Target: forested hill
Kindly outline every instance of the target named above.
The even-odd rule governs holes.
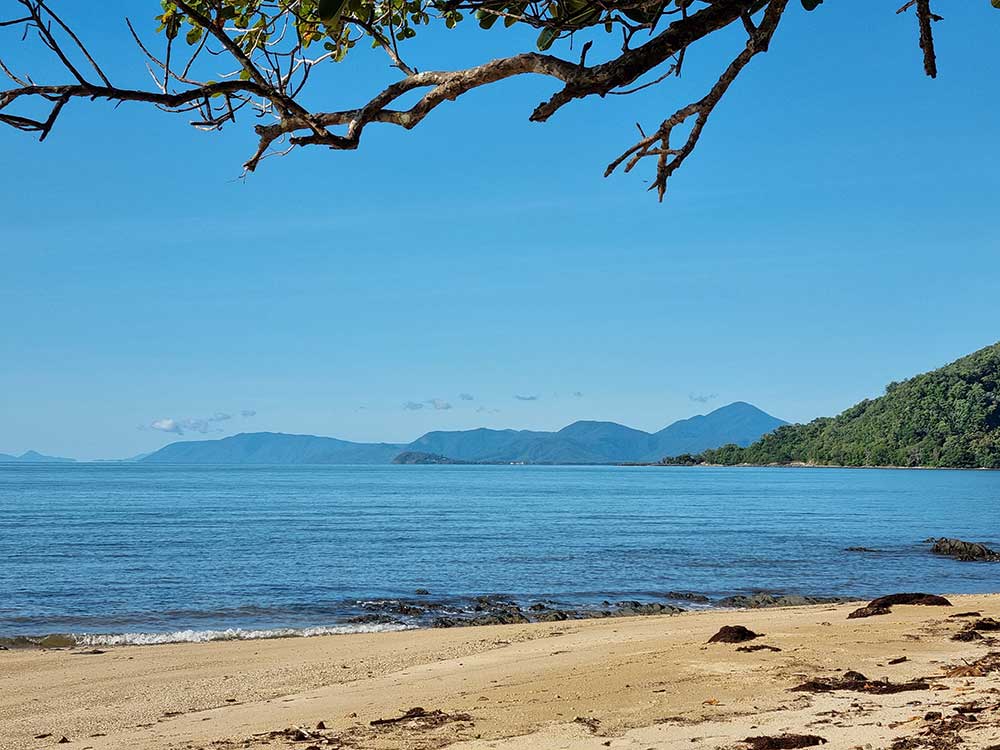
[[[776,464],[803,463],[824,465],[980,468],[1000,468],[1000,342],[978,351],[942,368],[887,387],[885,395],[858,403],[835,418],[819,418],[807,424],[783,426],[745,448],[732,445],[704,452],[690,461],[718,464]]]

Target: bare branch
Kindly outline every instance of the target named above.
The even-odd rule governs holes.
[[[670,177],[693,151],[712,112],[735,79],[755,55],[767,50],[789,0],[771,0],[759,26],[753,27],[745,47],[727,67],[718,80],[704,97],[678,110],[661,124],[657,131],[641,140],[608,165],[604,176],[608,176],[625,162],[624,172],[629,172],[644,158],[654,155],[657,159],[656,178],[649,188],[657,190],[659,201],[663,200]],[[671,147],[671,137],[675,128],[684,123],[691,117],[695,118],[685,142],[679,148]]]

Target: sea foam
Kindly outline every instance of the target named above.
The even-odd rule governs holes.
[[[150,645],[174,643],[198,643],[214,641],[245,640],[255,640],[360,633],[392,632],[412,629],[414,626],[403,624],[351,624],[353,625],[320,626],[297,629],[293,628],[254,629],[231,628],[220,630],[195,630],[191,629],[160,633],[75,634],[71,635],[77,646],[101,646]]]

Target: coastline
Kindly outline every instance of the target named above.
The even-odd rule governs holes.
[[[894,741],[919,743],[926,732],[954,732],[969,750],[1000,744],[1000,672],[945,677],[948,667],[972,663],[995,650],[989,638],[966,642],[950,640],[968,621],[950,616],[973,610],[1000,620],[1000,594],[951,596],[953,607],[895,606],[890,614],[862,619],[846,619],[858,603],[744,610],[711,609],[680,614],[243,641],[56,650],[0,651],[0,749],[55,746],[99,750],[140,747],[146,750],[319,747],[396,748],[603,748],[745,748],[740,738],[796,732],[824,737],[831,748],[890,747]],[[835,690],[815,694],[790,691],[807,680],[842,675],[848,669],[896,684],[927,677],[928,688],[884,695]],[[764,635],[748,645],[776,648],[741,652],[738,645],[705,643],[722,626],[740,624]],[[945,718],[967,716],[954,708],[975,703],[977,719],[944,727]],[[906,749],[949,745],[905,744]],[[418,705],[424,714],[404,714]]]

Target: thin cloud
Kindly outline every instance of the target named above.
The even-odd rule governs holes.
[[[540,398],[536,395],[514,395],[514,398],[520,401],[536,401]]]
[[[464,401],[472,401],[474,400],[474,396],[472,394],[466,393],[461,393],[459,396],[460,399]]]
[[[424,408],[424,403],[411,401],[409,401],[404,403],[402,408],[405,410],[414,411],[420,410]]]
[[[429,399],[426,403],[431,406],[436,410],[449,410],[453,408],[451,403],[450,403],[441,399],[434,398],[436,399]]]
[[[256,416],[257,413],[256,410],[249,409],[245,409],[241,411],[241,416],[244,418],[250,418]]]
[[[705,404],[709,402],[718,398],[718,394],[714,393],[706,394],[699,394],[691,393],[689,396],[689,400],[696,403]]]
[[[476,413],[492,413],[490,414],[500,413],[500,409],[490,409],[484,406],[481,406],[476,409]]]
[[[212,422],[221,422],[226,421],[232,419],[232,415],[227,413],[221,412],[217,412],[211,417],[209,417],[207,421]]]
[[[580,391],[576,391],[572,394],[574,398],[581,398],[585,395]]]
[[[222,432],[222,430],[216,427],[215,423],[219,421],[213,417],[207,419],[185,418],[186,419],[164,418],[155,420],[150,423],[149,429],[180,436],[190,432],[202,434],[207,434],[213,432]]]

